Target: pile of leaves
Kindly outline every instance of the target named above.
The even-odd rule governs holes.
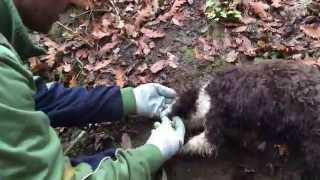
[[[31,59],[31,64],[32,70],[36,73],[40,73],[45,70],[50,70],[48,78],[52,80],[58,80],[72,87],[78,84],[107,85],[115,84],[121,87],[129,84],[134,85],[153,81],[152,76],[167,67],[174,69],[178,67],[177,57],[164,48],[158,54],[152,55],[152,51],[159,48],[157,45],[157,40],[162,39],[167,35],[161,27],[162,24],[173,24],[177,26],[183,26],[184,19],[186,19],[188,15],[181,11],[188,5],[187,0],[180,0],[159,2],[159,0],[146,0],[142,1],[134,0],[123,0],[115,1],[111,0],[109,1],[86,1],[91,3],[83,3],[84,1],[75,1],[89,9],[77,13],[73,12],[62,15],[61,20],[57,22],[51,33],[53,40],[44,35],[39,35],[40,43],[48,49],[48,53],[45,57]],[[156,62],[146,62],[145,60],[155,55],[162,59]],[[132,74],[133,79],[129,82],[129,76]]]

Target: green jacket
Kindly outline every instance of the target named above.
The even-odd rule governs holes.
[[[138,148],[126,151],[119,149],[116,155],[116,159],[112,160],[107,158],[101,161],[99,166],[94,171],[88,164],[82,163],[75,167],[71,167],[68,159],[64,156],[60,142],[56,133],[50,126],[47,115],[39,111],[35,111],[35,106],[33,98],[35,91],[35,87],[32,74],[23,63],[28,57],[41,54],[41,50],[33,45],[29,39],[27,31],[22,22],[11,0],[0,0],[0,118],[0,179],[7,180],[48,180],[71,179],[76,180],[80,179],[101,180],[150,180],[152,174],[163,164],[163,159],[159,150],[154,145],[144,145]]]

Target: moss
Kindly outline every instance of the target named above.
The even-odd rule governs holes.
[[[194,64],[195,55],[193,49],[191,48],[185,48],[183,49],[182,50],[182,59],[185,63],[190,64]]]

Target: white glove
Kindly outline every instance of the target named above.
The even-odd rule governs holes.
[[[162,117],[162,115],[166,115],[171,112],[170,111],[172,105],[176,96],[176,92],[172,89],[155,83],[151,83],[147,84],[141,85],[133,89],[133,91],[136,102],[136,107],[137,115],[145,116],[150,118],[155,117],[160,117],[160,113]],[[162,113],[165,109],[165,114]]]
[[[185,127],[181,118],[177,117],[173,117],[173,121],[172,121],[167,117],[163,116],[161,120],[163,121],[161,123],[156,121],[155,125],[155,129],[152,130],[151,135],[147,141],[146,144],[151,144],[157,147],[160,151],[164,159],[167,160],[169,159],[178,152],[183,145],[184,144],[185,128]]]

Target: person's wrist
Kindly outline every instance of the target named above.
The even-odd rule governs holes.
[[[121,90],[121,94],[123,106],[123,111],[124,115],[128,115],[135,114],[136,112],[136,100],[134,94],[133,89],[132,87],[128,87],[126,88],[122,88]]]
[[[137,155],[137,157],[142,157],[146,159],[149,165],[151,173],[155,173],[161,166],[165,161],[165,159],[159,149],[159,148],[154,145],[150,144],[146,144],[132,150],[131,154]]]

